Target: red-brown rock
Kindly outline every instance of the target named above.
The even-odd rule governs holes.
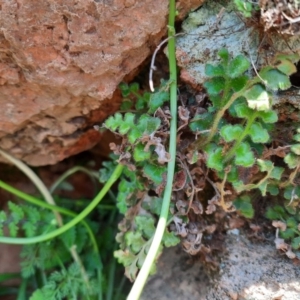
[[[125,76],[131,76],[152,51],[165,33],[168,10],[168,0],[50,0],[46,1],[34,0],[0,1],[0,147],[31,165],[41,165],[52,164],[69,156],[90,148],[100,140],[100,134],[91,129],[94,122],[101,123],[105,117],[117,109],[120,98],[116,88]],[[185,5],[183,1],[179,3],[181,15],[204,1],[192,0]]]

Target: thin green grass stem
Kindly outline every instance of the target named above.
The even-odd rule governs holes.
[[[171,37],[168,42],[169,65],[170,73],[170,105],[171,115],[170,130],[169,151],[171,159],[168,163],[167,174],[167,181],[164,193],[163,202],[159,220],[151,246],[140,271],[126,300],[138,300],[141,294],[148,277],[151,268],[156,258],[166,227],[171,197],[173,182],[175,168],[176,152],[177,121],[177,76],[175,50],[175,31],[174,27],[175,17],[175,0],[170,0],[169,5],[169,11],[168,36]]]
[[[49,240],[65,232],[83,220],[87,215],[93,211],[113,185],[122,173],[124,166],[119,164],[115,169],[110,179],[106,183],[98,194],[84,210],[76,216],[69,222],[65,224],[61,227],[49,233],[34,237],[22,238],[0,237],[0,243],[15,244],[32,244],[41,242]]]
[[[78,172],[82,172],[86,174],[91,178],[94,183],[96,182],[97,176],[94,172],[86,168],[79,166],[75,166],[61,175],[50,188],[49,190],[51,194],[59,187],[59,185],[69,177],[75,173]]]
[[[38,206],[44,208],[59,212],[65,215],[67,215],[73,217],[77,216],[77,214],[65,208],[64,208],[54,205],[49,204],[38,199],[17,189],[0,180],[0,187],[7,191],[24,200],[30,203]],[[88,233],[95,252],[99,253],[99,251],[97,243],[94,235],[90,227],[86,221],[82,219],[82,223],[85,227]]]

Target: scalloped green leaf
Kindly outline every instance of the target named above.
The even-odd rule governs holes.
[[[142,161],[149,160],[151,156],[151,155],[150,151],[145,152],[147,151],[144,150],[145,146],[141,143],[139,143],[139,144],[135,146],[133,153],[133,157],[136,162],[140,162]]]
[[[133,144],[137,141],[136,140],[143,136],[143,130],[142,132],[140,128],[139,128],[135,127],[131,130],[130,130],[128,134],[127,133],[128,141],[132,144]]]
[[[274,166],[272,162],[267,160],[257,159],[257,163],[259,167],[261,172],[271,172],[273,170]]]
[[[300,155],[300,144],[296,144],[291,146],[291,151],[297,155]]]
[[[154,222],[154,220],[152,216],[136,216],[135,218],[135,222],[138,228],[144,235],[147,239],[149,239],[154,235],[156,228]]]
[[[278,121],[278,116],[276,112],[276,111],[271,110],[269,111],[261,111],[257,112],[258,119],[259,117],[263,122],[268,124],[275,123]]]
[[[114,161],[103,161],[102,163],[102,167],[99,171],[99,181],[102,183],[104,183],[109,180],[116,166],[116,162]]]
[[[139,84],[137,82],[133,82],[135,83],[130,84],[129,89],[131,92],[138,92],[139,88]]]
[[[123,97],[128,97],[130,95],[130,91],[129,87],[127,83],[120,83],[119,86],[120,89]]]
[[[300,59],[300,55],[297,53],[292,53],[288,54],[278,53],[280,54],[276,54],[276,60],[279,61],[288,60],[294,63],[297,63]]]
[[[274,91],[281,90],[285,90],[291,87],[291,83],[289,77],[283,73],[278,70],[274,69],[272,69],[264,68],[259,74],[260,76],[265,82],[268,88]]]
[[[226,71],[228,77],[229,76],[231,78],[235,78],[241,75],[246,71],[248,70],[250,66],[250,62],[242,55],[238,55],[230,61],[229,65]]]
[[[240,97],[236,99],[232,105],[228,108],[228,112],[232,117],[237,118],[238,116],[236,111],[236,107],[240,105],[245,104],[248,108],[248,106],[244,97]]]
[[[210,95],[218,95],[225,87],[225,79],[222,77],[214,77],[207,81],[202,85],[206,88],[207,93]]]
[[[290,199],[289,201],[285,202],[284,206],[286,210],[289,215],[293,215],[298,218],[298,221],[300,221],[299,218],[300,217],[298,213],[297,215],[297,211],[295,207],[290,205]]]
[[[295,237],[297,238],[292,239],[291,246],[294,250],[296,250],[300,248],[300,237]]]
[[[160,106],[161,108],[163,104],[169,100],[169,92],[165,91],[158,91],[160,92],[153,93],[151,94],[150,99],[148,104],[149,108],[148,113],[153,114]]]
[[[241,89],[245,87],[249,79],[249,77],[245,75],[241,76],[240,76],[232,79],[230,83],[231,86],[235,92],[237,92],[241,90]]]
[[[258,185],[258,188],[261,192],[262,196],[266,196],[267,191],[268,181],[267,183],[266,181]]]
[[[222,152],[222,148],[220,147],[219,147],[214,150],[215,151],[210,151],[208,154],[207,165],[208,167],[214,169],[218,171],[220,171],[224,169]]]
[[[125,111],[130,109],[132,107],[133,103],[130,99],[125,99],[127,98],[123,99],[122,104],[121,102],[120,110],[121,110]]]
[[[161,211],[162,206],[162,202],[163,202],[162,198],[155,197],[151,197],[151,201],[148,202],[146,201],[143,202],[142,205],[143,208],[149,211],[157,216],[159,216]]]
[[[232,183],[232,184],[236,192],[239,193],[245,190],[245,186],[243,182],[244,181],[238,180]]]
[[[252,87],[245,91],[244,95],[250,108],[260,111],[265,111],[270,109],[270,101],[269,96],[266,90],[259,84],[257,84],[252,86]]]
[[[271,170],[270,178],[277,179],[275,180],[280,180],[284,170],[284,168],[280,167],[273,167],[272,172]]]
[[[225,75],[225,71],[222,65],[217,65],[215,66],[210,64],[206,64],[205,69],[205,74],[210,77],[217,77],[221,76],[221,77]]]
[[[162,242],[163,243],[165,247],[171,247],[175,246],[180,243],[180,238],[175,235],[174,232],[169,232],[167,229],[164,233],[163,237]]]
[[[254,143],[266,143],[269,139],[270,138],[267,130],[263,128],[261,124],[259,123],[253,123],[250,128],[248,132],[249,135],[251,139]]]
[[[231,169],[227,175],[227,181],[230,182],[234,182],[238,180],[239,176],[238,170],[236,166],[231,166]]]
[[[126,245],[131,249],[134,254],[138,253],[142,248],[144,245],[146,241],[143,239],[142,234],[140,231],[135,232],[129,231],[125,234]]]
[[[120,125],[123,120],[122,114],[120,113],[116,113],[115,115],[111,116],[106,120],[104,124],[105,124],[106,128],[107,128],[113,131],[117,131],[116,130]]]
[[[209,129],[212,123],[213,119],[211,113],[205,112],[206,113],[196,115],[191,121],[189,125],[190,129],[193,131],[200,131]]]
[[[295,234],[294,230],[290,228],[288,228],[284,231],[280,230],[280,232],[279,236],[284,239],[289,239],[294,238]]]
[[[290,169],[296,168],[300,162],[300,160],[298,156],[293,153],[288,153],[284,158],[284,162],[287,164]]]
[[[241,143],[237,149],[236,148],[235,157],[235,161],[236,165],[242,166],[248,168],[246,167],[251,167],[255,162],[255,160],[253,152],[252,152],[248,143]]]
[[[135,122],[135,114],[131,113],[126,113],[123,120],[119,126],[119,133],[123,135],[125,135],[131,128],[135,127],[134,120]]]
[[[284,198],[288,200],[289,201],[291,201],[293,196],[294,199],[300,199],[300,186],[292,186],[290,185],[286,187],[284,191]]]
[[[289,217],[286,221],[286,223],[287,227],[295,229],[297,229],[298,223],[295,219],[294,217]]]
[[[279,190],[278,185],[274,184],[268,184],[267,188],[267,192],[271,194],[269,195],[276,196],[279,194]]]
[[[232,183],[238,181],[239,177],[239,175],[237,167],[233,165],[230,170],[227,174],[227,182],[231,182]],[[225,174],[224,170],[218,172],[218,177],[221,179],[223,179]]]
[[[278,220],[286,217],[286,213],[283,207],[279,205],[274,205],[276,206],[270,207],[268,208],[266,212],[266,217],[271,220]]]
[[[137,127],[145,134],[149,135],[153,133],[158,130],[161,124],[161,120],[160,119],[156,117],[152,117],[148,115],[142,115],[139,120]]]
[[[244,16],[247,17],[247,18],[252,16],[253,7],[252,6],[251,2],[247,2],[239,0],[234,0],[234,2],[238,10],[243,13]]]
[[[279,71],[289,76],[298,71],[297,70],[297,69],[294,63],[293,63],[289,60],[282,60],[276,67]]]
[[[138,96],[135,105],[136,110],[141,110],[145,108],[148,104],[150,100],[151,94],[149,92],[145,92],[142,96]]]
[[[223,137],[226,142],[230,142],[234,140],[236,140],[240,137],[244,130],[242,126],[240,125],[231,125],[229,124],[222,127],[220,133],[222,137]]]
[[[226,63],[229,59],[229,53],[227,49],[225,48],[221,48],[218,52],[218,56]]]
[[[300,142],[300,134],[299,133],[293,136],[293,140]]]
[[[253,218],[254,214],[254,210],[252,205],[251,202],[251,198],[248,196],[244,196],[237,198],[234,202],[233,200],[233,204],[238,212],[242,215],[247,218]]]
[[[235,109],[237,116],[237,117],[242,118],[247,118],[252,114],[255,112],[247,106],[249,105],[246,105],[246,103],[241,103],[236,105],[235,105],[234,109]]]
[[[136,257],[134,254],[127,250],[125,251],[121,250],[118,250],[114,251],[114,256],[118,261],[119,263],[124,265],[126,267],[130,265],[135,261]],[[137,269],[138,271],[138,268]]]
[[[218,95],[210,95],[210,101],[212,102],[213,106],[208,107],[208,112],[211,113],[215,112],[218,108],[220,108],[224,106],[223,102],[222,95],[220,94],[216,94]]]
[[[151,180],[156,184],[158,184],[162,183],[163,179],[163,175],[166,171],[166,167],[156,165],[148,163],[144,166],[143,171],[145,176]]]

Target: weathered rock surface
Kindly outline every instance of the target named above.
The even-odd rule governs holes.
[[[184,299],[195,300],[287,300],[293,300],[300,299],[300,268],[284,256],[280,256],[273,244],[263,243],[253,243],[243,236],[229,235],[226,241],[226,252],[223,256],[220,265],[220,272],[213,278],[206,275],[204,268],[197,262],[192,262],[184,252],[180,254],[176,248],[168,249],[159,260],[158,273],[150,279],[142,296],[141,300],[167,299],[180,300]]]
[[[263,28],[258,19],[251,20],[247,20],[237,13],[236,9],[230,0],[225,8],[219,1],[207,1],[202,7],[195,12],[192,12],[182,25],[183,30],[186,34],[177,38],[176,53],[178,65],[181,67],[181,79],[195,88],[201,89],[202,84],[207,78],[205,74],[205,66],[207,63],[214,64],[220,59],[217,54],[221,48],[226,48],[234,56],[241,54],[245,55],[255,66],[258,70],[261,66],[268,65],[272,58],[277,52],[292,53],[300,53],[300,41],[299,36],[283,36],[273,31],[263,32]]]
[[[0,1],[0,147],[31,165],[39,165],[52,164],[64,158],[89,148],[96,144],[101,136],[90,127],[93,123],[100,122],[108,115],[117,109],[120,96],[115,92],[117,85],[126,77],[132,77],[136,70],[151,52],[165,33],[168,10],[168,0],[51,0],[47,1],[33,0],[12,1]],[[191,0],[178,2],[181,17],[190,9],[200,5],[204,0]]]
[[[177,300],[202,300],[204,295],[207,293],[211,285],[209,278],[206,274],[202,265],[182,250],[180,246],[171,248],[165,249],[159,260],[157,274],[149,278],[149,280],[141,296],[141,300],[170,300],[168,299]]]

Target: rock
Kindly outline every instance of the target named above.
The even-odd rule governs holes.
[[[204,295],[208,293],[208,288],[211,286],[209,278],[201,264],[186,253],[179,247],[174,247],[163,250],[164,251],[158,262],[158,271],[154,276],[150,277],[144,290],[141,297],[141,300],[170,300],[168,299],[177,300],[202,300]],[[209,299],[213,300],[213,298]]]
[[[150,279],[142,296],[141,300],[167,299],[180,300],[185,299],[194,300],[215,300],[219,299],[226,300],[265,300],[269,299],[276,300],[293,300],[300,299],[300,284],[299,280],[300,272],[299,266],[294,264],[284,256],[281,256],[276,250],[274,244],[266,243],[252,243],[244,235],[228,235],[226,239],[226,253],[221,255],[220,269],[219,273],[209,277],[199,262],[190,260],[184,252],[178,253],[178,249],[174,248],[166,250],[160,259],[158,266],[158,273]]]
[[[0,10],[0,147],[33,166],[53,164],[69,156],[90,148],[100,140],[101,135],[92,129],[92,124],[102,122],[106,117],[117,109],[120,101],[120,95],[115,90],[121,81],[132,77],[166,32],[166,25],[168,10],[168,0],[157,1],[153,0],[51,0],[47,1],[31,0],[15,1],[1,1]],[[204,0],[191,0],[186,3],[182,0],[178,3],[182,17],[189,9],[197,8]]]
[[[221,262],[220,277],[214,281],[213,285],[206,297],[207,300],[215,299],[230,300],[244,300],[248,299],[263,300],[269,299],[292,300],[300,299],[300,281],[299,283],[300,270],[298,265],[294,265],[292,261],[276,252],[274,244],[265,244],[251,243],[245,236],[235,236],[231,235],[226,241],[227,255],[223,257]]]
[[[189,84],[194,88],[201,89],[203,83],[207,78],[205,74],[205,66],[207,63],[214,64],[220,60],[217,54],[221,48],[226,48],[232,56],[243,54],[248,58],[257,69],[268,64],[277,52],[292,53],[300,53],[300,41],[299,36],[283,36],[275,31],[271,31],[263,32],[263,28],[258,19],[247,19],[238,14],[233,5],[233,1],[229,1],[226,7],[222,6],[221,1],[207,1],[201,8],[194,12],[192,12],[182,25],[183,30],[186,34],[177,38],[176,51],[177,62],[181,69],[181,79],[185,82]],[[254,75],[254,70],[251,71]]]

